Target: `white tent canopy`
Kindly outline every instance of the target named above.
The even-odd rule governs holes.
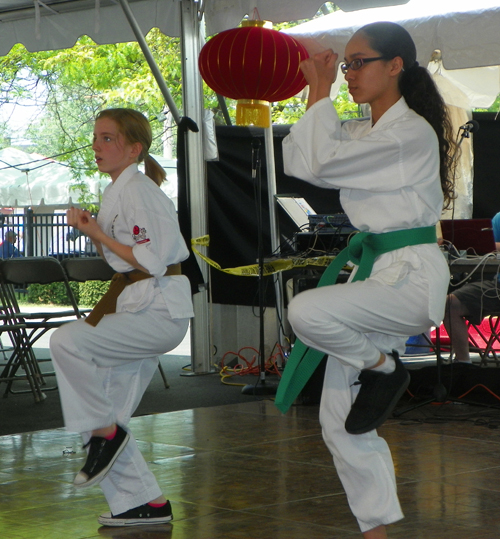
[[[53,206],[76,204],[80,195],[79,190],[70,188],[75,184],[71,170],[66,164],[45,158],[37,154],[30,154],[15,148],[5,148],[0,151],[0,207],[33,207],[42,205]],[[92,202],[98,202],[100,193],[109,180],[100,177],[96,175],[84,178],[94,196]]]
[[[355,30],[368,23],[378,21],[390,21],[399,23],[409,31],[417,46],[417,59],[423,66],[429,61],[434,50],[438,49],[442,52],[443,64],[446,69],[458,69],[497,65],[500,58],[500,41],[497,36],[500,22],[500,3],[496,0],[410,0],[407,4],[395,6],[369,9],[354,13],[336,12],[292,28],[287,33],[308,41],[308,49],[313,52],[315,44],[318,51],[331,47],[342,56],[346,43]]]
[[[500,26],[500,2],[496,0],[410,0],[407,4],[395,6],[369,9],[354,13],[337,12],[294,27],[285,31],[303,43],[311,54],[331,48],[343,59],[345,46],[354,32],[365,24],[378,21],[390,21],[399,23],[409,31],[417,47],[417,59],[421,65],[427,66],[433,56],[434,51],[439,50],[441,54],[441,61],[434,64],[433,69],[454,83],[467,97],[469,107],[489,107],[500,92],[500,41],[497,36]],[[455,103],[458,107],[463,104]]]
[[[66,209],[71,204],[78,204],[79,198],[82,193],[80,189],[75,188],[76,183],[71,169],[67,164],[44,157],[38,154],[31,154],[15,148],[11,147],[0,150],[0,207],[15,207],[62,206]],[[176,161],[153,155],[154,157],[166,171],[167,177],[161,188],[175,203],[177,199],[177,178]],[[84,180],[93,196],[89,202],[99,203],[101,194],[110,180],[96,172],[93,176],[85,176]]]
[[[99,44],[132,41],[136,39],[118,1],[113,0],[19,0],[0,0],[0,55],[5,55],[15,43],[22,42],[30,52],[73,47],[79,36],[88,35]],[[278,22],[312,18],[324,2],[320,0],[205,0],[204,2],[190,1],[193,9],[204,8],[207,35],[212,35],[226,29],[236,27],[245,16]],[[165,34],[174,37],[181,36],[181,18],[182,2],[178,0],[128,0],[128,3],[142,30],[145,34],[154,27],[158,27]],[[346,10],[361,9],[372,6],[401,4],[408,0],[337,0],[337,5]]]

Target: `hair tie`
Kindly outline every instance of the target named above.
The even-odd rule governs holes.
[[[419,65],[418,61],[415,61],[413,65],[412,65],[410,69],[415,69],[419,67]]]

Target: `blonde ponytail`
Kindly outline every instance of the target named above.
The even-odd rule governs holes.
[[[163,167],[152,157],[147,153],[144,159],[145,174],[155,182],[159,187],[166,178],[166,173]]]

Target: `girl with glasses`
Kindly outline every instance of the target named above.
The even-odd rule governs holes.
[[[348,283],[334,285],[335,271],[326,270],[319,288],[300,293],[289,303],[288,316],[298,340],[286,367],[276,400],[285,400],[292,385],[288,381],[313,352],[329,355],[319,411],[324,440],[332,455],[350,505],[365,539],[383,539],[387,538],[386,525],[404,518],[397,496],[394,469],[389,447],[376,430],[390,415],[409,383],[409,376],[398,356],[409,336],[422,333],[442,321],[449,279],[448,267],[437,245],[435,227],[443,209],[452,201],[453,135],[444,103],[426,69],[417,65],[415,45],[408,32],[396,23],[382,22],[367,25],[356,32],[347,44],[341,68],[354,102],[370,105],[370,118],[341,123],[329,97],[331,86],[336,77],[338,55],[329,49],[304,61],[301,66],[309,85],[308,105],[304,116],[293,126],[283,145],[285,172],[320,187],[339,190],[341,203],[353,226],[360,231],[351,241],[348,252],[336,258],[356,264]]]

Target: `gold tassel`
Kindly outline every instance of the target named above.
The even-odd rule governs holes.
[[[237,101],[236,116],[236,124],[242,126],[248,126],[252,125],[265,128],[270,127],[270,105],[268,101],[252,99],[241,99]]]

